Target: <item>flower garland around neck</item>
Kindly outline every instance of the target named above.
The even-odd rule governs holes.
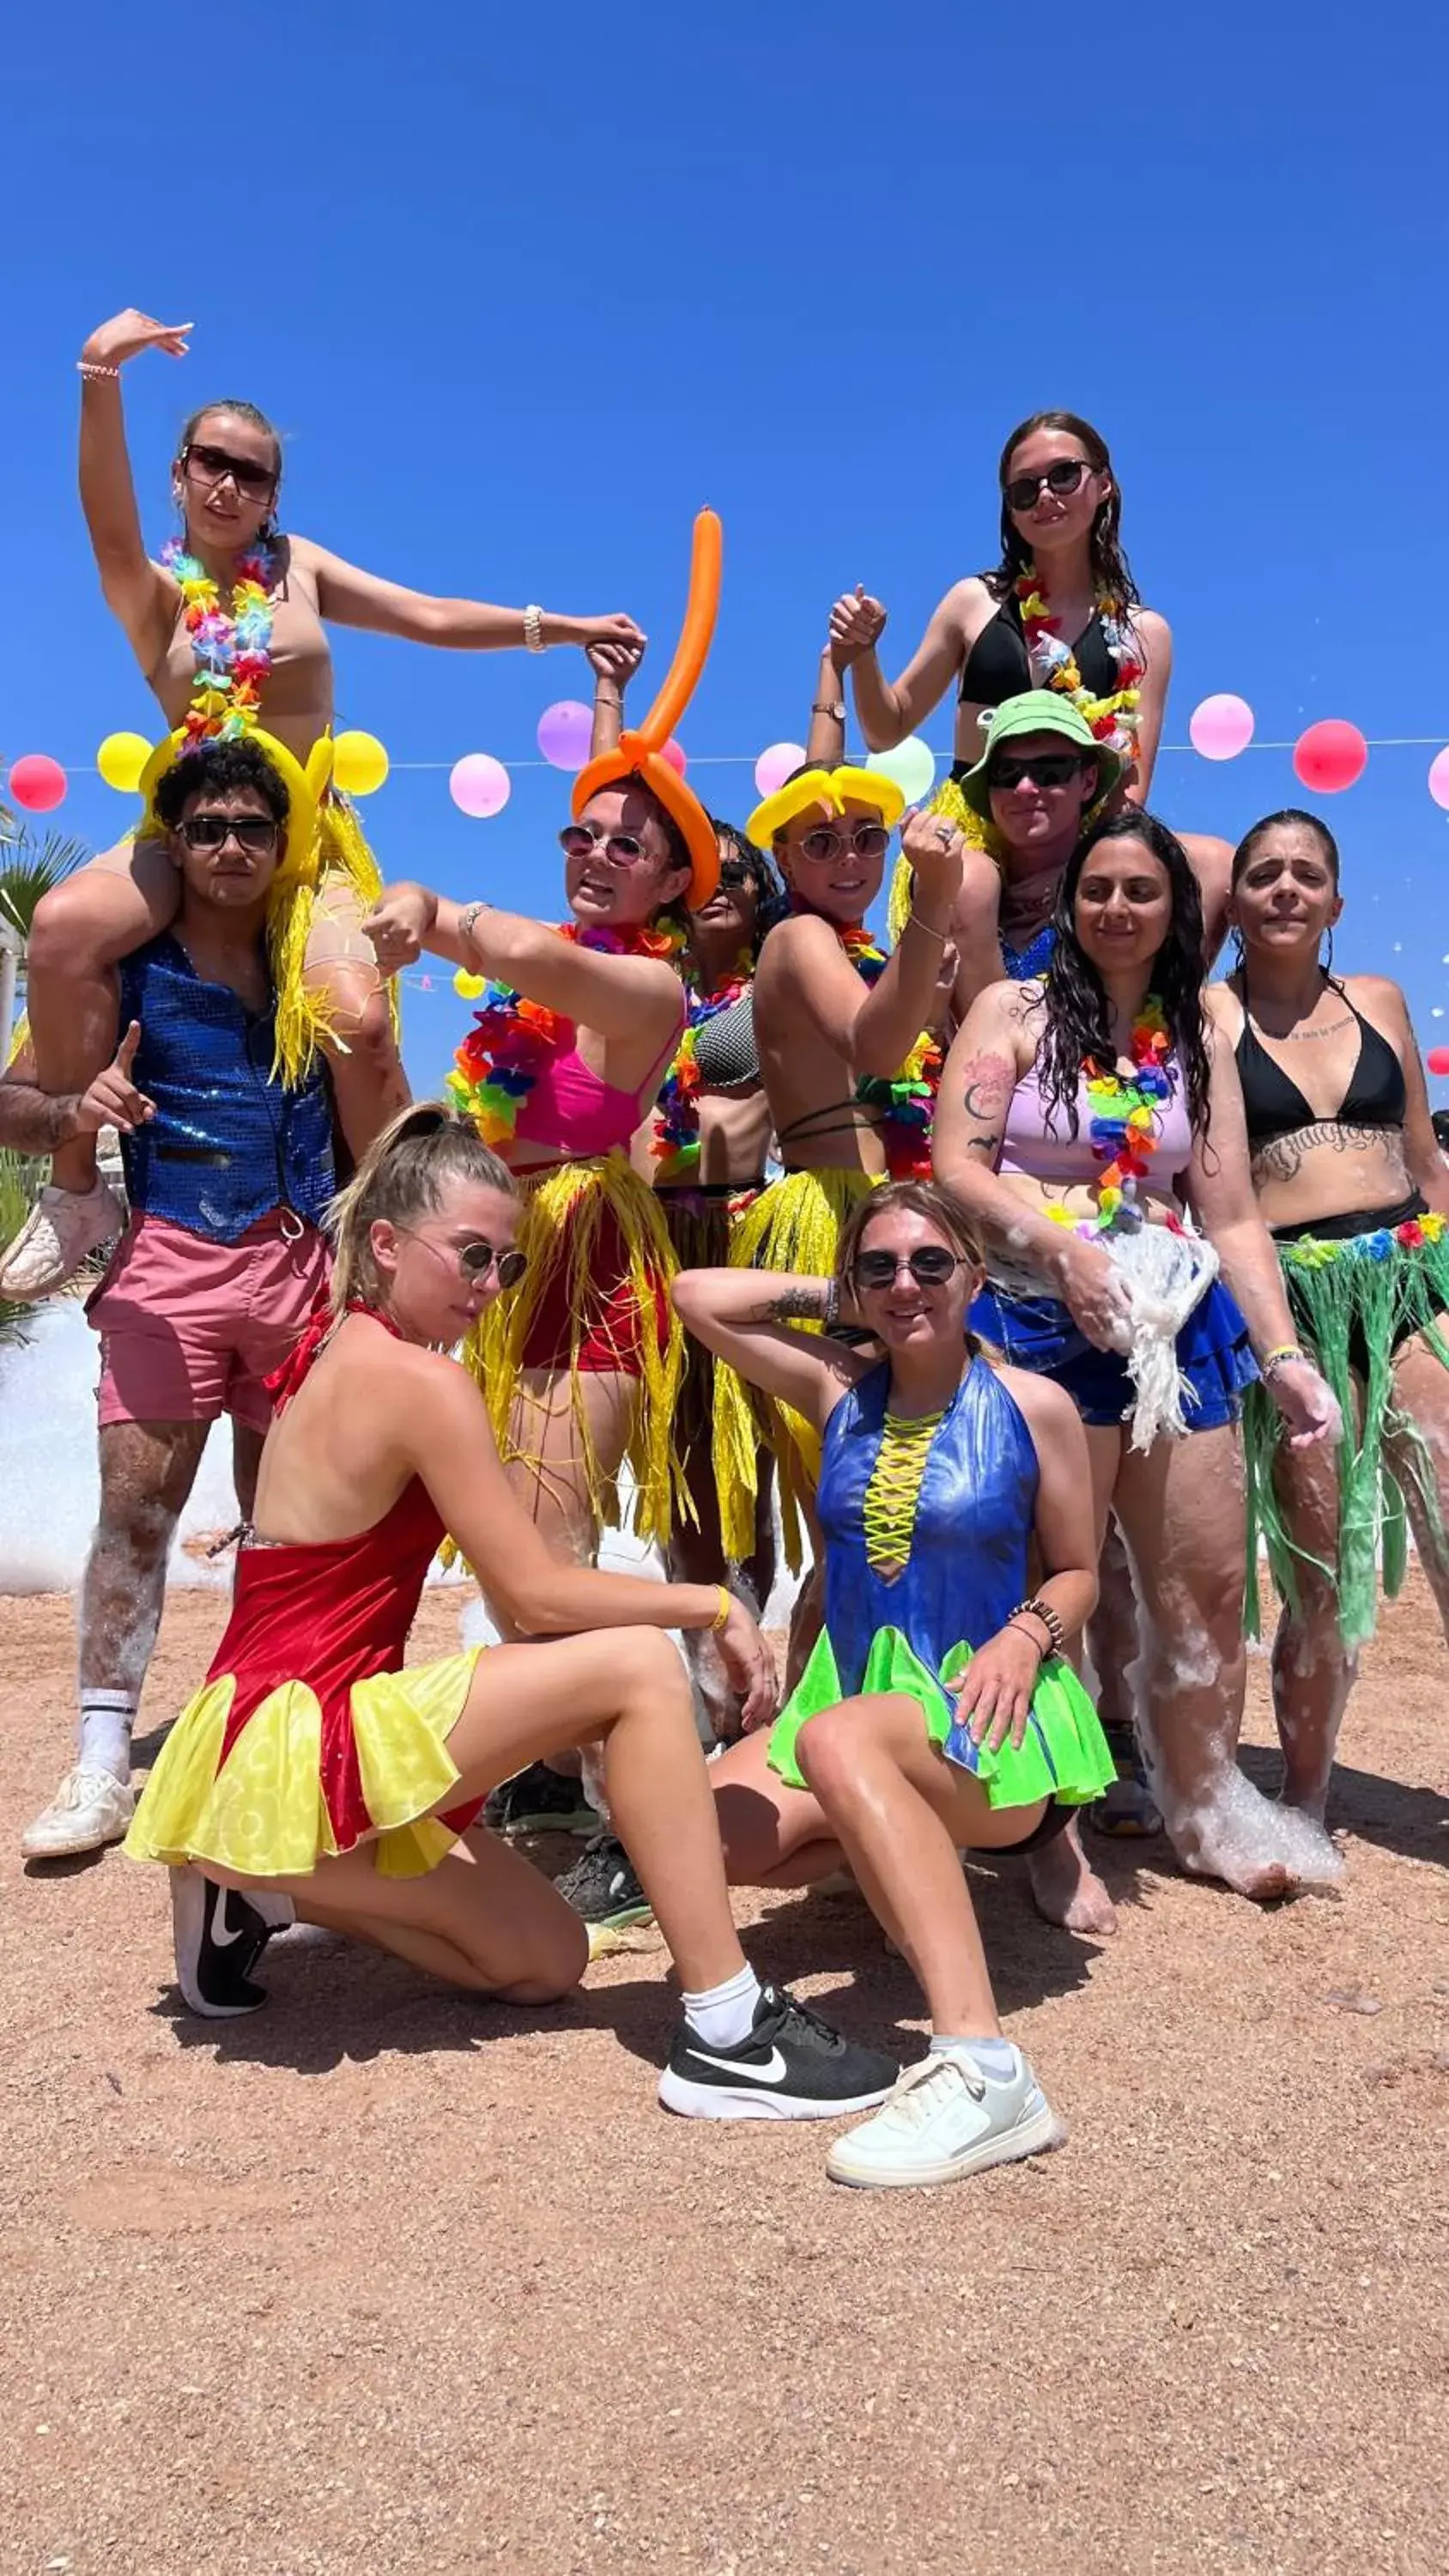
[[[915,1042],[896,1077],[862,1076],[856,1080],[856,1102],[877,1112],[890,1179],[931,1178],[931,1139],[935,1104],[944,1058],[942,1046],[929,1030]],[[873,988],[889,961],[865,925],[832,924],[852,967]]]
[[[549,1058],[573,1044],[575,1024],[561,1013],[526,998],[519,991],[491,979],[486,983],[472,1031],[459,1047],[445,1085],[460,1113],[473,1121],[483,1141],[491,1147],[506,1146],[515,1135],[520,1111]],[[673,927],[581,925],[572,922],[558,927],[558,937],[598,953],[654,958],[672,963],[684,945],[683,933]]]
[[[262,689],[270,672],[274,612],[270,594],[278,562],[275,550],[261,541],[237,559],[230,611],[221,607],[219,584],[177,538],[164,545],[160,560],[176,579],[184,605],[184,621],[196,660],[191,699],[183,724],[189,743],[239,737],[258,721]]]
[[[1095,1217],[1081,1221],[1055,1205],[1048,1211],[1052,1219],[1087,1237],[1133,1231],[1145,1221],[1137,1202],[1137,1183],[1147,1176],[1155,1147],[1158,1106],[1172,1097],[1172,1083],[1164,1067],[1173,1044],[1160,1000],[1148,994],[1133,1022],[1129,1046],[1135,1072],[1128,1077],[1087,1057],[1082,1069],[1090,1113],[1088,1135],[1093,1156],[1104,1166],[1095,1184],[1097,1211]]]
[[[708,995],[697,989],[697,969],[691,964],[684,969],[687,1017],[682,1039],[661,1087],[656,1105],[650,1153],[657,1166],[656,1184],[670,1187],[687,1186],[697,1179],[700,1161],[699,1072],[696,1053],[697,1028],[737,1004],[749,989],[754,974],[754,954],[747,948],[740,950],[733,971]]]
[[[1093,611],[1117,672],[1117,688],[1103,699],[1094,698],[1084,684],[1073,646],[1064,638],[1051,611],[1043,577],[1032,566],[1015,583],[1032,687],[1047,687],[1068,698],[1086,720],[1097,740],[1129,760],[1136,756],[1139,722],[1140,683],[1145,667],[1120,601],[1108,592],[1097,594]]]

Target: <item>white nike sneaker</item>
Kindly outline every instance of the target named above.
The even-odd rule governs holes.
[[[659,2088],[661,2106],[686,2116],[724,2120],[828,2119],[885,2101],[899,2072],[895,2059],[847,2040],[786,1990],[765,1986],[756,2003],[751,2031],[733,2047],[710,2047],[686,2017],[680,2023]]]
[[[0,1295],[13,1302],[23,1303],[52,1293],[66,1283],[90,1253],[122,1233],[126,1216],[116,1193],[100,1178],[84,1195],[49,1185],[42,1188],[23,1225],[0,1260]]]
[[[293,1900],[261,1887],[244,1894],[221,1886],[195,1867],[174,1867],[170,1871],[174,1946],[178,1984],[191,2011],[206,2018],[237,2018],[259,2008],[266,2000],[265,1990],[254,1982],[252,1973],[271,1936],[296,1922]]]
[[[1004,2081],[987,2074],[966,2051],[932,2054],[907,2070],[878,2114],[833,2143],[825,2170],[833,2180],[862,2187],[935,2185],[1045,2151],[1065,2142],[1066,2130],[1052,2112],[1026,2059],[1016,2050],[1013,2074]]]
[[[37,1816],[22,1834],[20,1849],[24,1859],[52,1859],[80,1855],[122,1840],[129,1828],[136,1807],[133,1788],[103,1769],[78,1764],[65,1776],[51,1804]]]

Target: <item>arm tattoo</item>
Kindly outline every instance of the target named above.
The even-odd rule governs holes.
[[[758,1310],[757,1320],[764,1322],[787,1322],[801,1320],[828,1321],[837,1302],[836,1284],[833,1280],[785,1291]]]
[[[1014,1068],[1005,1056],[993,1053],[969,1056],[959,1070],[963,1085],[962,1104],[969,1117],[989,1122],[999,1116],[1014,1087]]]
[[[77,1130],[78,1095],[51,1095],[28,1083],[8,1078],[0,1080],[0,1147],[26,1155],[48,1155],[73,1140]]]
[[[1386,1148],[1399,1180],[1408,1180],[1404,1167],[1402,1131],[1325,1120],[1301,1127],[1267,1141],[1253,1155],[1252,1168],[1255,1179],[1289,1182],[1296,1178],[1310,1154],[1323,1150],[1343,1155],[1364,1151],[1379,1142]]]

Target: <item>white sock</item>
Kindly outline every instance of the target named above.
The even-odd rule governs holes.
[[[78,1761],[82,1766],[112,1773],[122,1784],[129,1783],[131,1735],[138,1709],[138,1695],[117,1690],[81,1690],[78,1736]]]
[[[965,2054],[970,2056],[984,2074],[996,2081],[1009,2081],[1016,2072],[1017,2052],[1013,2044],[1003,2037],[986,2038],[933,2033],[929,2045],[929,2055]]]
[[[693,2030],[711,2047],[724,2048],[739,2046],[749,2035],[762,1989],[754,1970],[747,1964],[729,1980],[703,1993],[683,1992],[682,1999],[685,2014]]]

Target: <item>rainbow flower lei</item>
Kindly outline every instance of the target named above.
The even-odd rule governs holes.
[[[1095,1185],[1098,1203],[1096,1217],[1080,1221],[1058,1206],[1049,1211],[1053,1220],[1089,1237],[1119,1228],[1126,1232],[1142,1221],[1136,1205],[1137,1183],[1147,1175],[1155,1143],[1157,1105],[1171,1098],[1172,1082],[1164,1069],[1172,1041],[1159,999],[1148,994],[1131,1028],[1130,1050],[1135,1070],[1130,1078],[1089,1058],[1082,1067],[1089,1107],[1089,1140],[1092,1152],[1104,1167]]]
[[[686,1186],[697,1178],[700,1160],[699,1077],[696,1053],[697,1028],[737,1004],[749,989],[755,965],[750,950],[743,950],[733,973],[723,984],[707,995],[694,989],[691,969],[685,973],[687,1020],[681,1042],[662,1085],[657,1099],[650,1153],[658,1168],[656,1180],[660,1186]]]
[[[1135,755],[1138,733],[1139,685],[1145,669],[1119,600],[1105,592],[1096,599],[1093,610],[1117,668],[1117,690],[1103,699],[1094,699],[1084,685],[1073,647],[1065,640],[1051,611],[1043,582],[1033,566],[1015,582],[1032,686],[1050,688],[1071,699],[1099,741],[1129,760]]]
[[[892,1179],[931,1177],[931,1137],[936,1097],[944,1059],[942,1047],[930,1032],[923,1032],[895,1077],[863,1076],[857,1079],[855,1099],[879,1115],[888,1171]],[[865,926],[832,924],[851,964],[869,986],[874,987],[889,960]]]
[[[275,615],[270,595],[278,560],[273,549],[260,543],[237,560],[230,611],[221,608],[219,585],[176,538],[162,547],[161,560],[179,584],[196,665],[191,700],[183,724],[190,745],[212,738],[237,738],[258,721],[262,689],[271,669],[271,639]]]
[[[445,1086],[461,1114],[473,1120],[484,1143],[504,1147],[514,1137],[522,1104],[532,1090],[548,1057],[574,1045],[576,1024],[563,1015],[490,978],[486,985],[472,1031],[458,1048]],[[631,926],[627,931],[568,923],[557,928],[558,937],[600,953],[658,958],[670,963],[684,946],[683,933],[671,927]]]

